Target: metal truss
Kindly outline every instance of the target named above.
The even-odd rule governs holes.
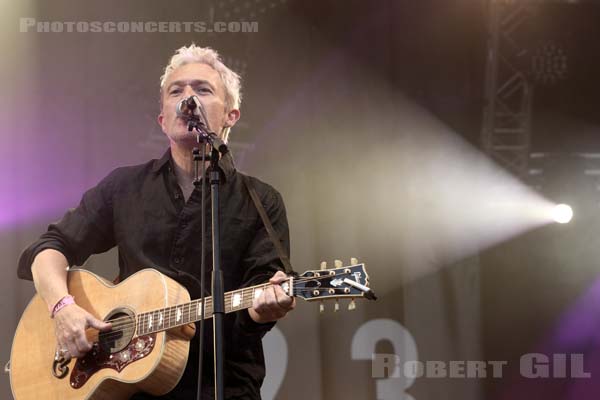
[[[524,46],[519,43],[517,31],[531,16],[534,5],[528,1],[489,0],[488,7],[488,47],[485,82],[485,102],[482,129],[482,144],[484,151],[503,167],[517,176],[524,178],[527,173],[531,139],[531,125],[533,84],[528,80],[526,66],[522,61],[527,52]]]

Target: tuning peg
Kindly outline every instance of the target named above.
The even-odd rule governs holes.
[[[339,308],[339,303],[337,299],[334,306],[334,312],[338,312],[340,307]]]
[[[351,311],[355,310],[356,309],[356,305],[354,299],[352,299],[349,304],[348,306],[348,310]]]
[[[343,264],[341,260],[337,260],[337,258],[334,262],[334,267],[337,268],[342,268],[343,266]]]
[[[320,269],[323,270],[327,269],[327,263],[324,261],[323,260],[320,264]]]
[[[322,314],[323,314],[325,310],[325,306],[324,306],[323,302],[321,302],[319,307],[321,315]]]
[[[358,259],[353,257],[350,260],[350,264],[353,265],[359,264],[358,263]]]

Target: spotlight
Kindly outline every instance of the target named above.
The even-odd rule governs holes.
[[[569,222],[572,218],[573,214],[572,208],[568,205],[564,204],[558,204],[553,208],[552,212],[552,216],[555,222],[564,224]]]

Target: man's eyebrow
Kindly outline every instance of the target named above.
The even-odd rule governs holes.
[[[213,85],[208,81],[207,80],[203,80],[197,79],[199,80],[179,80],[175,81],[170,84],[169,85],[167,89],[169,90],[170,89],[174,86],[179,86],[179,87],[188,85],[192,86],[196,86],[204,84],[207,84],[214,91],[215,89]]]

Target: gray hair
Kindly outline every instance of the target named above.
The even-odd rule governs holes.
[[[194,63],[200,63],[208,65],[217,71],[223,83],[225,90],[225,102],[227,111],[240,108],[242,98],[241,91],[241,81],[240,76],[225,65],[216,51],[208,47],[199,47],[193,43],[189,46],[180,47],[171,58],[163,74],[160,79],[161,97],[165,82],[173,71],[177,68],[184,65]]]

